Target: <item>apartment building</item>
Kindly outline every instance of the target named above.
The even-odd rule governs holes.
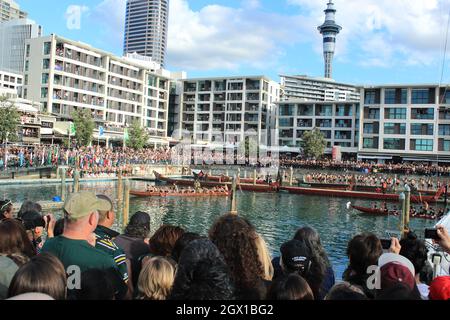
[[[354,101],[359,102],[360,98],[360,88],[349,84],[339,83],[332,79],[311,77],[304,75],[297,76],[281,75],[281,87],[282,91],[281,100],[284,101],[294,100],[315,101],[327,101],[331,102],[338,101]]]
[[[270,117],[275,109],[275,103],[279,98],[280,85],[264,76],[249,76],[247,77],[228,77],[193,79],[183,81],[183,106],[181,114],[181,129],[189,131],[195,143],[236,145],[250,135],[254,136],[260,144],[267,145],[271,142],[269,129],[275,125],[275,117]]]
[[[150,65],[146,67],[145,61],[138,62],[126,57],[119,57],[92,47],[86,44],[66,39],[56,35],[27,40],[26,45],[23,94],[25,98],[41,102],[44,110],[55,115],[62,120],[70,120],[72,112],[80,108],[90,109],[98,127],[102,126],[105,130],[107,139],[122,140],[124,128],[137,121],[147,129],[151,136],[150,144],[156,146],[167,145],[167,129],[169,86],[169,79]]]
[[[434,84],[419,84],[415,85],[389,85],[365,87],[361,90],[361,103],[363,107],[360,115],[361,131],[358,156],[362,159],[379,159],[391,161],[425,161],[446,162],[450,161],[450,86],[441,86]]]
[[[23,84],[23,76],[19,74],[3,71],[0,70],[0,96],[5,96],[8,98],[18,98],[20,92]]]
[[[299,150],[304,132],[318,128],[324,136],[327,142],[326,153],[331,153],[334,146],[339,146],[343,154],[347,153],[356,155],[358,150],[359,134],[360,103],[356,102],[342,102],[338,101],[334,102],[306,102],[302,100],[291,100],[277,103],[278,107],[277,125],[279,142],[279,146],[291,148]]]
[[[6,21],[17,19],[27,18],[28,14],[20,9],[20,7],[15,1],[11,0],[0,0],[0,23]]]

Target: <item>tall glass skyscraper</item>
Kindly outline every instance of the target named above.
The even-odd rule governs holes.
[[[124,54],[131,53],[135,53],[152,58],[152,60],[164,66],[165,58],[167,47],[168,18],[169,12],[169,0],[128,0],[126,10],[125,34],[124,43]]]
[[[15,19],[7,22],[0,23],[0,70],[21,74],[24,72],[25,43],[27,39],[41,37],[43,33],[42,27],[34,22],[33,20],[27,19]]]

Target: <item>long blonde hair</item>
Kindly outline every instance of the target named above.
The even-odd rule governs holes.
[[[175,268],[165,257],[153,257],[147,261],[143,267],[138,280],[138,289],[139,293],[138,298],[142,300],[165,300],[170,293],[174,281],[175,273]]]
[[[261,235],[257,234],[257,236],[255,242],[257,249],[259,259],[264,271],[264,280],[266,280],[271,281],[273,277],[274,273],[274,268],[273,268],[271,256],[266,243],[264,239]]]

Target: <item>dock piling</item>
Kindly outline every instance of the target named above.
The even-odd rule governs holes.
[[[289,184],[289,186],[293,186],[293,173],[294,175],[293,171],[293,167],[291,165],[290,169]]]
[[[61,199],[64,203],[66,196],[66,169],[67,168],[63,167],[61,169]]]
[[[127,179],[126,178],[125,185],[125,193],[123,211],[123,226],[125,227],[128,223],[129,219],[130,201],[130,181]]]
[[[238,214],[237,209],[236,198],[237,182],[237,178],[235,175],[232,180],[232,188],[231,201],[231,205],[230,214],[236,215]]]
[[[74,172],[74,177],[73,186],[74,192],[79,192],[80,187],[79,182],[80,178],[80,174],[78,170],[76,168]]]

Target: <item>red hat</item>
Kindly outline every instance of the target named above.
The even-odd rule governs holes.
[[[392,262],[385,265],[380,269],[381,273],[381,288],[386,289],[391,287],[399,283],[403,283],[407,285],[412,291],[415,284],[415,278],[409,269],[405,266],[398,263]]]
[[[449,300],[450,298],[450,276],[442,276],[434,279],[431,284],[429,288],[429,298],[432,300]]]

